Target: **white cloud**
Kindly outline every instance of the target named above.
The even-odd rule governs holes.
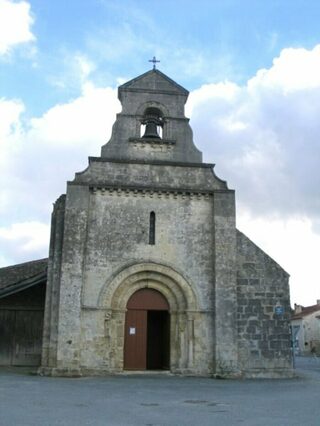
[[[271,89],[275,89],[285,93],[299,91],[308,89],[319,88],[320,84],[320,77],[319,73],[320,63],[320,45],[317,45],[312,51],[302,48],[289,48],[283,49],[279,57],[275,58],[271,69],[265,69],[259,70],[255,77],[248,82],[248,88],[254,90],[258,88]]]
[[[88,149],[92,144],[95,152],[104,143],[107,136],[106,132],[111,129],[112,124],[115,118],[114,114],[119,109],[119,105],[115,95],[115,91],[110,88],[98,88],[90,83],[86,83],[83,87],[83,91],[81,96],[65,104],[56,105],[46,112],[42,117],[31,119],[31,126],[27,136],[31,144],[36,142],[52,146],[56,148],[59,146],[64,148],[71,147],[76,150],[87,148],[87,155],[92,150]]]
[[[17,45],[24,43],[30,42],[35,40],[35,36],[31,31],[31,27],[34,21],[30,11],[30,3],[23,1],[17,3],[9,0],[0,0],[0,55],[4,55],[10,52],[11,49]]]
[[[19,126],[19,117],[21,113],[24,109],[22,102],[18,100],[7,100],[3,98],[0,98],[0,114],[1,118],[0,123],[0,140],[2,143],[5,142],[5,138],[13,132],[15,133],[16,131],[15,127]]]
[[[48,243],[50,231],[49,224],[35,221],[29,221],[31,222],[16,223],[12,224],[7,227],[0,227],[0,246],[5,247],[5,257],[0,260],[5,265],[9,259],[13,258],[16,263],[31,259],[35,257],[45,257],[48,252]]]
[[[52,66],[46,78],[49,83],[50,84],[60,89],[67,90],[74,89],[78,91],[88,80],[90,76],[96,69],[96,65],[85,55],[81,53],[73,53],[63,48],[55,57],[55,66]],[[54,75],[52,73],[54,69]]]
[[[48,243],[48,229],[52,204],[60,194],[65,192],[66,180],[72,180],[75,172],[80,171],[87,167],[88,155],[100,155],[100,147],[106,143],[110,135],[116,112],[120,111],[115,89],[95,87],[92,83],[88,82],[83,85],[82,95],[68,103],[54,106],[40,117],[31,119],[26,124],[23,116],[24,106],[20,100],[0,100],[0,112],[2,119],[0,126],[1,174],[0,211],[2,228],[0,228],[0,249],[3,264],[13,262],[23,261],[47,255]]]
[[[22,102],[18,100],[7,100],[3,98],[0,98],[0,118],[1,116],[0,125],[0,165],[1,169],[8,167],[8,163],[12,155],[19,150],[20,145],[21,129],[21,125],[20,118],[21,114],[24,110],[24,106]]]
[[[297,49],[285,49],[274,61],[274,65],[268,70],[259,71],[245,86],[238,86],[228,82],[218,84],[206,85],[191,93],[190,98],[189,111],[196,141],[204,152],[206,160],[213,161],[217,164],[217,172],[223,178],[227,178],[231,187],[236,188],[243,204],[255,214],[265,215],[308,216],[316,221],[320,207],[320,199],[319,195],[320,177],[319,169],[320,147],[319,139],[320,125],[320,46],[316,46],[313,50]]]
[[[20,154],[21,148],[21,138],[22,134],[20,118],[21,113],[24,111],[24,106],[21,101],[0,99],[0,158],[1,180],[0,203],[0,214],[6,212],[12,200],[8,196],[6,189],[8,185],[12,185],[16,178],[14,173],[15,167],[15,156]]]

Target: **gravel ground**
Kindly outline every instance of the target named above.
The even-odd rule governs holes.
[[[128,425],[162,426],[195,425],[204,426],[208,425],[227,426],[239,425],[254,426],[276,425],[280,426],[293,425],[320,426],[320,358],[306,358],[296,357],[296,378],[283,380],[219,380],[204,378],[191,378],[162,375],[138,375],[79,378],[75,379],[39,377],[26,368],[0,368],[0,426],[43,426]]]

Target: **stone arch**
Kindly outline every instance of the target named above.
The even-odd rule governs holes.
[[[145,263],[133,264],[125,268],[116,274],[110,281],[106,282],[100,293],[98,301],[98,308],[105,310],[105,331],[108,338],[108,352],[106,356],[110,371],[123,371],[125,317],[128,300],[138,289],[149,288],[159,291],[167,300],[170,308],[170,370],[174,372],[192,371],[194,367],[194,349],[195,345],[194,330],[194,321],[199,311],[197,297],[191,286],[183,276],[170,267],[155,263]]]
[[[156,101],[148,101],[139,105],[139,106],[136,111],[136,133],[140,135],[140,130],[142,119],[143,121],[144,114],[147,109],[154,108],[160,111],[162,116],[163,121],[162,130],[162,138],[164,139],[168,138],[169,134],[168,135],[167,117],[169,117],[169,111],[167,107],[161,103]]]
[[[143,116],[144,113],[146,109],[151,108],[155,108],[159,109],[162,113],[164,117],[168,117],[169,115],[169,111],[167,107],[163,104],[157,101],[148,101],[139,105],[139,106],[136,111],[135,115],[139,116]]]
[[[196,295],[188,282],[177,272],[167,266],[154,263],[140,263],[127,267],[114,276],[113,279],[105,284],[100,293],[98,301],[98,306],[105,309],[120,310],[125,308],[128,300],[134,292],[142,288],[148,287],[157,290],[165,296],[169,303],[171,311],[193,311],[197,310],[198,306]]]

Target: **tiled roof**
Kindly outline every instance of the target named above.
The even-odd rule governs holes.
[[[293,315],[291,318],[292,320],[296,319],[300,319],[315,312],[320,311],[320,304],[315,304],[317,305],[314,305],[306,307],[302,307],[302,311],[298,313],[293,314]]]
[[[46,279],[48,259],[47,258],[23,263],[6,267],[0,269],[0,296],[6,294],[10,293],[10,294],[28,287]]]

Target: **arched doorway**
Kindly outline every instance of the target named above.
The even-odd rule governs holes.
[[[135,292],[130,298],[127,304],[127,308],[125,324],[124,361],[124,369],[133,370],[161,370],[170,368],[170,324],[169,305],[165,297],[159,291],[149,288],[144,288]]]

